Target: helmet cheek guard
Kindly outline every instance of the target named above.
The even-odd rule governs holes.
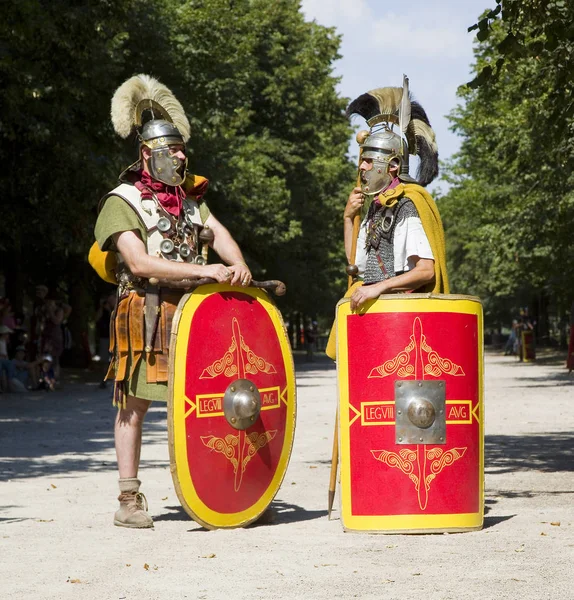
[[[399,136],[387,128],[368,136],[361,145],[361,158],[372,160],[372,169],[361,172],[361,186],[362,192],[366,195],[375,195],[379,193],[391,183],[393,176],[390,169],[394,167],[399,167],[395,176],[402,172],[404,162],[404,158],[403,154],[404,150],[403,141]]]
[[[169,147],[159,147],[151,150],[151,155],[148,164],[150,175],[157,180],[171,186],[178,186],[182,184],[185,179],[185,174],[187,166],[187,157],[183,160],[176,156],[170,154]]]
[[[184,139],[174,124],[165,120],[155,119],[145,124],[140,135],[142,144],[149,148],[151,154],[148,163],[148,167],[150,174],[154,179],[171,186],[181,185],[185,179],[185,173],[187,165],[187,158],[182,159],[170,153],[170,147],[174,145],[185,147]]]
[[[361,176],[361,189],[364,195],[373,195],[377,194],[387,187],[391,182],[393,178],[390,172],[391,167],[393,166],[391,160],[373,159],[373,164],[371,169],[366,171],[362,171]],[[371,157],[362,157],[366,159]]]

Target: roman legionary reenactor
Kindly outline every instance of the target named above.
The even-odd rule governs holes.
[[[348,106],[347,116],[361,115],[367,122],[371,130],[359,132],[359,180],[350,195],[344,213],[344,240],[352,286],[345,296],[350,296],[354,308],[382,294],[401,292],[422,292],[449,293],[446,269],[444,231],[437,206],[425,187],[438,176],[438,150],[434,132],[425,111],[419,103],[410,100],[406,77],[404,88],[380,88],[361,95]],[[420,158],[416,180],[409,174],[409,153]],[[334,334],[332,329],[326,353],[336,359]]]
[[[143,420],[152,401],[168,401],[168,424],[173,475],[177,493],[189,514],[207,527],[240,526],[261,516],[281,483],[282,473],[288,463],[294,427],[294,376],[283,367],[292,365],[287,343],[277,338],[281,317],[264,292],[250,286],[277,288],[278,282],[254,282],[241,251],[227,229],[214,217],[204,200],[209,181],[187,171],[186,144],[190,136],[190,124],[181,105],[169,89],[148,75],[137,75],[124,82],[113,95],[111,113],[114,129],[123,139],[135,134],[139,142],[139,158],[120,175],[120,184],[101,199],[90,261],[104,279],[118,284],[118,300],[111,327],[112,360],[108,376],[115,380],[114,401],[118,408],[115,426],[115,444],[119,470],[120,506],[114,517],[114,525],[136,528],[154,527],[138,477]],[[208,245],[217,253],[222,263],[207,264]],[[259,354],[273,355],[273,364],[267,363]],[[252,338],[261,334],[269,348]],[[169,350],[180,340],[177,357]],[[231,460],[227,467],[218,450]],[[184,464],[185,474],[179,477],[180,464]],[[239,460],[232,456],[238,445]],[[233,388],[225,397],[226,386]]]
[[[402,88],[380,88],[361,95],[349,105],[347,113],[365,118],[370,130],[359,132],[359,171],[357,185],[351,192],[344,213],[345,247],[348,259],[349,291],[337,307],[336,321],[326,352],[337,361],[339,384],[339,404],[337,434],[340,430],[342,523],[346,529],[391,532],[451,531],[478,528],[482,522],[482,403],[480,398],[482,354],[482,311],[476,298],[449,295],[443,227],[436,204],[425,188],[438,174],[438,152],[434,133],[423,107],[410,96],[406,76]],[[329,499],[330,507],[334,496],[339,447],[336,439]],[[420,158],[416,179],[409,174],[409,154]],[[465,492],[457,493],[452,489],[461,479],[466,479]]]

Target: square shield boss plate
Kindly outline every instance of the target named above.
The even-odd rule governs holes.
[[[446,418],[445,411],[446,389],[446,382],[442,380],[425,381],[421,380],[413,381],[395,381],[395,444],[446,444]]]

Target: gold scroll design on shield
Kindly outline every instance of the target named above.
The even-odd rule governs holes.
[[[236,377],[242,379],[261,372],[268,374],[273,374],[277,373],[274,365],[254,353],[244,340],[238,320],[234,317],[232,321],[232,339],[228,350],[222,357],[203,370],[200,379],[213,378],[223,374],[227,377]],[[214,436],[201,436],[202,443],[207,447],[224,455],[232,464],[235,476],[234,485],[235,492],[239,491],[247,465],[260,449],[266,446],[277,435],[277,430],[248,433],[240,430],[237,435],[229,434],[222,438]]]
[[[274,365],[254,353],[245,341],[241,331],[239,323],[237,319],[233,317],[232,326],[232,339],[229,348],[221,358],[216,360],[209,366],[203,370],[200,379],[205,379],[214,378],[222,374],[228,377],[238,376],[239,378],[243,378],[249,375],[254,375],[261,372],[267,374],[273,374],[277,373],[276,369]]]
[[[419,317],[416,317],[413,323],[413,328],[409,344],[393,358],[372,369],[368,378],[382,378],[394,374],[401,378],[417,377],[415,364],[419,356],[422,362],[423,380],[425,375],[435,377],[445,374],[456,376],[464,376],[465,374],[461,366],[446,358],[441,357],[437,352],[433,350],[427,342],[426,336],[423,331],[422,323]],[[426,353],[426,362],[424,359]]]
[[[233,467],[235,477],[234,484],[234,491],[239,491],[247,465],[260,449],[266,446],[277,434],[277,429],[272,431],[256,432],[245,435],[243,444],[241,444],[241,431],[238,436],[231,434],[226,435],[224,439],[213,436],[201,436],[202,443],[209,448],[224,455],[231,463]]]
[[[420,317],[415,317],[409,344],[393,358],[372,369],[368,378],[382,378],[396,373],[397,377],[406,378],[423,379],[427,376],[437,377],[443,374],[458,376],[466,376],[462,367],[451,360],[440,356],[428,343]],[[446,451],[439,447],[428,449],[426,445],[417,445],[416,450],[404,448],[397,453],[385,450],[371,450],[374,458],[393,468],[398,468],[412,480],[418,495],[419,508],[424,511],[427,505],[431,484],[441,471],[463,457],[467,448],[453,448]]]
[[[404,448],[397,453],[385,450],[371,450],[373,457],[392,468],[397,468],[407,475],[414,484],[418,497],[419,506],[422,511],[426,510],[432,481],[445,469],[464,456],[467,447],[450,449],[445,451],[437,446],[428,450],[425,445],[425,460],[421,462],[417,458],[418,454],[416,450]]]

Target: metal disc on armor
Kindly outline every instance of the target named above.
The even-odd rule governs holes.
[[[481,528],[484,514],[484,449],[482,383],[483,357],[482,306],[476,297],[451,295],[403,294],[387,295],[369,303],[358,313],[351,311],[349,299],[342,300],[337,306],[337,362],[339,397],[341,492],[341,519],[345,529],[386,533],[417,533],[463,531]]]
[[[162,253],[166,254],[170,254],[174,249],[174,244],[172,240],[168,239],[164,239],[160,244],[160,249]]]
[[[182,258],[187,258],[191,253],[191,249],[190,247],[187,243],[183,243],[179,245],[178,250],[179,253]]]
[[[201,255],[197,255],[194,259],[193,262],[196,264],[201,265],[205,265],[206,263],[206,262],[205,258]]]
[[[295,378],[290,346],[279,311],[264,291],[253,288],[238,289],[227,284],[211,284],[200,287],[183,297],[173,320],[170,351],[170,379],[168,391],[168,426],[171,470],[179,500],[188,514],[206,528],[232,528],[244,526],[257,519],[267,508],[279,489],[289,462],[295,427]]]
[[[162,217],[158,220],[157,225],[157,227],[159,231],[163,233],[168,232],[171,228],[171,222],[168,218],[164,217]]]

